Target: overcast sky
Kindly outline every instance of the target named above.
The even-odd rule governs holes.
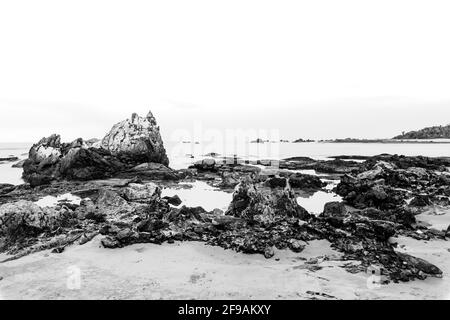
[[[390,137],[404,131],[426,126],[450,123],[450,2],[426,0],[328,1],[249,1],[243,0],[165,1],[82,1],[27,1],[0,1],[0,141],[35,141],[54,132],[61,133],[64,139],[102,137],[112,125],[136,112],[144,114],[151,109],[157,118],[165,138],[178,129],[191,129],[200,124],[203,128],[232,129],[279,129],[281,137],[296,138]]]

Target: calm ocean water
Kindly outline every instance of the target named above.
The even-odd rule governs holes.
[[[16,156],[21,160],[27,158],[29,149],[33,143],[0,143],[0,158],[3,158],[11,156]],[[22,172],[22,168],[12,168],[12,165],[18,161],[12,162],[0,162],[0,183],[20,184],[24,182],[21,178]]]
[[[249,159],[280,159],[297,156],[305,156],[317,159],[325,159],[331,156],[340,155],[365,155],[370,156],[383,153],[398,154],[413,156],[420,155],[432,157],[442,156],[446,156],[450,157],[450,144],[429,143],[417,144],[354,143],[270,143],[258,144],[246,143],[236,144],[202,143],[198,144],[192,143],[173,143],[167,142],[166,147],[172,168],[177,169],[185,168],[192,163],[205,157],[206,154],[213,152],[226,156],[236,155],[242,158]],[[25,159],[32,143],[0,143],[0,157],[16,156],[21,159]],[[23,170],[10,167],[16,162],[0,163],[0,183],[6,183],[19,184],[23,183],[21,176]]]

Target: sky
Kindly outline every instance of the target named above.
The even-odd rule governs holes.
[[[72,1],[15,1],[0,1],[0,142],[33,142],[52,133],[60,133],[66,142],[78,138],[103,137],[114,124],[136,112],[144,115],[151,109],[160,125],[164,139],[171,139],[178,131],[213,130],[278,130],[280,137],[290,139],[302,138],[319,139],[354,137],[361,138],[378,138],[391,137],[405,131],[450,123],[450,40],[448,42],[450,2],[429,0],[325,1],[206,0],[176,1],[113,1],[82,0]]]

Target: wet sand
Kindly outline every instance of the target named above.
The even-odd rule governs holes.
[[[444,241],[434,241],[426,242],[402,238],[397,240],[404,246],[402,250],[426,259],[442,268],[444,275],[443,279],[431,278],[423,281],[377,286],[367,286],[369,277],[366,273],[350,274],[340,267],[347,262],[337,260],[340,254],[331,249],[328,242],[324,240],[311,242],[301,254],[288,251],[277,251],[274,259],[266,260],[262,255],[247,255],[216,247],[207,246],[202,243],[192,242],[159,245],[149,244],[140,244],[113,250],[102,248],[98,237],[85,245],[68,247],[61,255],[45,251],[0,264],[0,298],[5,299],[208,299],[398,299],[450,299],[450,282],[448,277],[450,270],[450,244]]]

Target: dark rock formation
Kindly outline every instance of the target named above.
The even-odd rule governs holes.
[[[114,126],[110,133],[103,139],[102,148],[91,147],[96,142],[86,143],[80,138],[70,143],[61,143],[60,136],[55,134],[47,138],[43,138],[31,148],[28,159],[23,164],[24,171],[23,178],[33,186],[43,185],[61,179],[86,181],[96,179],[101,179],[115,176],[126,177],[140,176],[150,179],[178,179],[177,174],[167,167],[168,161],[156,121],[150,112],[147,118],[141,118],[134,114],[131,120],[126,120]],[[154,163],[148,161],[159,162]]]
[[[258,161],[258,164],[271,167],[275,166],[280,169],[297,170],[314,170],[320,173],[341,174],[350,173],[360,167],[359,163],[353,161],[349,161],[339,160],[340,159],[326,161],[320,160],[316,160],[306,157],[294,157],[281,160],[275,163],[275,165],[273,161],[266,160],[262,160]]]
[[[9,156],[11,157],[0,157],[0,163],[7,162],[13,162],[19,160],[19,158],[14,156]]]
[[[23,178],[33,186],[47,184],[54,180],[60,179],[79,180],[90,180],[103,178],[112,176],[115,172],[125,169],[126,165],[113,156],[106,150],[92,148],[86,149],[83,145],[83,139],[78,139],[71,143],[61,143],[60,136],[55,134],[47,138],[42,139],[30,149],[29,158],[24,162],[23,169]]]
[[[291,142],[294,143],[302,143],[311,142],[315,142],[315,140],[308,139],[304,139],[300,138]]]
[[[226,214],[250,220],[254,220],[263,223],[270,223],[276,220],[277,217],[282,216],[293,217],[301,219],[308,219],[310,216],[308,212],[297,203],[295,195],[288,184],[283,190],[276,190],[266,189],[260,186],[256,185],[250,180],[243,180],[236,188],[233,194],[233,199]]]
[[[319,177],[311,175],[297,173],[285,172],[280,172],[279,175],[283,177],[275,177],[269,178],[265,181],[265,185],[271,188],[281,187],[284,188],[289,184],[291,188],[296,188],[304,190],[318,190],[327,185],[321,181]]]
[[[323,214],[322,212],[321,216],[326,217],[337,217],[339,218],[347,216],[348,210],[346,206],[343,202],[330,202],[325,204]]]
[[[372,180],[358,179],[348,175],[342,177],[341,183],[337,186],[336,191],[347,203],[359,209],[365,209],[363,208],[373,207],[381,209],[392,209],[400,206],[406,203],[404,193],[384,184],[384,180]]]
[[[181,205],[182,201],[179,197],[178,195],[174,195],[176,196],[168,197],[164,197],[162,198],[168,202],[168,203],[172,205],[177,206]]]

